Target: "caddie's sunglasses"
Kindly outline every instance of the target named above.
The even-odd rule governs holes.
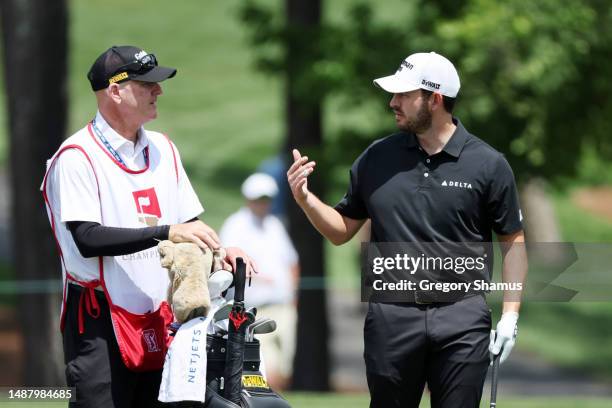
[[[133,62],[124,65],[118,68],[115,73],[126,71],[130,73],[137,74],[141,74],[145,73],[149,71],[159,64],[154,54],[148,54]]]

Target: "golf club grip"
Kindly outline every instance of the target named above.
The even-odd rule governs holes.
[[[246,264],[242,258],[238,257],[236,260],[236,270],[234,274],[235,286],[235,291],[234,300],[240,302],[244,301],[244,295],[246,280]]]
[[[491,380],[491,389],[490,408],[496,408],[497,391],[498,383],[499,360],[500,357],[499,354],[494,357],[492,369]]]

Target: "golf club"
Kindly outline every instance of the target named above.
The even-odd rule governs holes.
[[[494,357],[492,368],[491,379],[491,389],[490,408],[496,408],[497,391],[498,381],[498,375],[499,365],[500,353]]]
[[[243,368],[246,327],[254,321],[254,313],[245,311],[244,302],[244,295],[246,276],[246,265],[242,258],[236,258],[236,269],[234,279],[235,286],[234,303],[229,314],[230,323],[228,326],[228,333],[226,353],[226,363],[224,373],[224,398],[240,406],[240,398],[242,387],[242,376]]]
[[[213,321],[216,322],[222,320],[227,319],[231,310],[233,305],[233,304],[232,300],[218,309],[213,316]]]
[[[209,277],[208,286],[211,299],[218,298],[222,296],[222,292],[226,291],[233,281],[233,275],[231,272],[221,269],[212,273]]]
[[[257,315],[257,308],[255,307],[250,307],[247,311],[252,313],[256,318]]]
[[[214,333],[222,336],[228,333],[228,319],[223,319],[225,320],[221,320],[214,322]]]
[[[271,319],[268,320],[258,325],[253,329],[251,337],[251,342],[254,338],[254,334],[265,334],[270,333],[275,331],[277,327],[277,325],[275,321]]]
[[[247,327],[247,335],[246,340],[248,341],[252,341],[253,335],[253,330],[259,325],[266,321],[270,320],[269,318],[263,317],[261,318],[256,320],[254,323]]]
[[[256,316],[251,309],[248,310],[244,312],[246,317],[247,317],[247,322],[251,323],[250,325],[246,326],[245,333],[245,341],[248,341],[248,331],[250,327],[254,324],[256,324],[252,322],[256,322],[255,317]]]

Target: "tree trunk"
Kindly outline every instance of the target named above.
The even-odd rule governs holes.
[[[524,218],[524,227],[527,241],[535,243],[540,242],[560,242],[562,239],[553,203],[546,190],[546,183],[543,179],[534,178],[529,180],[523,187],[520,194],[522,207]]]
[[[297,390],[322,391],[329,390],[329,365],[327,307],[324,287],[298,291],[298,306],[297,339],[292,388]],[[287,51],[288,65],[286,88],[286,105],[287,137],[285,149],[292,162],[291,149],[297,148],[314,158],[323,159],[320,148],[322,144],[321,103],[306,102],[296,90],[296,80],[303,67],[297,66],[296,61],[304,62],[304,55],[302,47],[308,46],[297,37],[290,37]],[[308,278],[324,278],[324,261],[323,238],[310,224],[306,217],[293,200],[289,200],[290,204],[288,209],[289,231],[300,256],[301,276]],[[319,26],[321,14],[321,0],[285,0],[287,23],[291,29],[301,28],[309,30]],[[319,166],[313,176],[309,180],[309,188],[319,196],[323,197],[325,193],[325,174]]]
[[[65,0],[2,0],[1,5],[5,76],[10,138],[10,148],[9,152],[12,190],[12,233],[14,249],[14,267],[18,278],[24,280],[57,279],[61,276],[58,258],[39,188],[45,171],[45,162],[59,146],[65,133],[67,101],[67,38],[68,14]],[[63,366],[61,358],[61,341],[58,319],[61,301],[61,294],[51,291],[47,293],[22,294],[19,298],[19,313],[24,343],[24,373],[23,384],[34,386],[50,386],[63,384]]]

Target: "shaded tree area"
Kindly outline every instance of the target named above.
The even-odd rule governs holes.
[[[17,280],[36,280],[57,279],[61,276],[56,251],[39,188],[45,171],[45,163],[63,140],[67,118],[67,38],[68,16],[66,1],[24,0],[4,0],[0,3],[3,43],[4,78],[6,87],[10,141],[9,153],[12,195],[13,199],[11,212],[14,265]],[[64,380],[59,328],[59,314],[61,298],[57,293],[26,294],[19,295],[18,314],[24,341],[24,384],[34,386],[49,386],[62,384]]]
[[[321,0],[286,0],[286,16],[291,32],[288,39],[290,43],[286,55],[287,69],[287,80],[285,90],[285,106],[287,135],[284,150],[287,157],[291,159],[291,151],[295,146],[313,157],[319,156],[322,143],[322,107],[319,101],[313,99],[306,103],[302,103],[301,74],[307,65],[316,58],[308,41],[312,41],[319,27],[321,15]],[[329,336],[326,308],[327,302],[324,287],[298,291],[297,349],[305,352],[295,353],[294,366],[300,368],[293,373],[292,388],[304,390],[329,390],[329,352],[326,340]],[[301,277],[324,277],[324,250],[322,237],[310,224],[297,205],[293,203],[288,208],[289,232],[300,255]],[[324,179],[320,178],[311,185],[314,190],[323,195],[326,188]]]
[[[308,75],[311,64],[323,57],[319,48],[314,46],[320,39],[321,1],[287,0],[284,3],[284,20],[288,23],[282,27],[277,27],[278,35],[282,35],[287,45],[278,61],[261,61],[262,66],[267,65],[265,69],[283,73],[285,79],[284,98],[286,135],[283,150],[286,163],[292,163],[291,149],[298,148],[304,154],[314,157],[321,157],[322,135],[322,108],[321,99],[316,91],[305,89],[314,82],[303,78]],[[303,390],[329,390],[329,352],[327,342],[329,332],[326,309],[327,302],[324,288],[318,287],[299,291],[298,296],[297,350],[294,362],[293,388]],[[324,254],[323,239],[304,216],[300,208],[291,199],[288,208],[289,232],[300,256],[301,278],[324,278]],[[243,10],[244,18],[248,21],[260,21],[263,25],[258,35],[269,36],[268,27],[273,28],[268,19],[272,16],[248,4]],[[325,177],[318,177],[310,182],[310,188],[318,194],[324,194],[326,189]],[[319,166],[318,173],[325,173],[325,166]]]

